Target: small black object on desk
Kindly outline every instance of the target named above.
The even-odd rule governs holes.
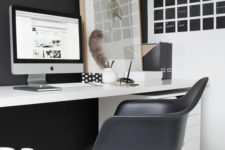
[[[119,80],[120,84],[123,83],[130,84],[134,84],[134,80],[127,78],[120,78]]]
[[[129,78],[131,70],[132,64],[132,60],[131,60],[129,68],[128,73],[126,78],[120,78],[119,80],[120,84],[122,83],[131,84],[129,85],[134,85],[135,81]]]

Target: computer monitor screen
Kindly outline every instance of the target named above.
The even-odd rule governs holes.
[[[82,55],[81,46],[81,27],[80,18],[69,15],[30,8],[23,7],[17,6],[11,6],[10,9],[11,33],[12,71],[13,74],[36,74],[59,73],[75,73],[83,71]]]

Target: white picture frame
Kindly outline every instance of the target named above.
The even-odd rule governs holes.
[[[103,43],[103,50],[110,63],[115,60],[113,70],[117,73],[118,77],[124,76],[124,72],[128,70],[131,59],[133,61],[132,66],[132,71],[142,71],[142,66],[141,43],[141,34],[140,11],[140,4],[139,0],[80,0],[80,13],[82,18],[83,30],[83,46],[85,62],[85,68],[86,72],[101,72],[102,70],[97,64],[93,58],[90,50],[89,43],[89,39],[92,32],[96,29],[101,30],[104,36]],[[119,16],[113,17],[114,12],[115,9],[112,9],[112,4],[116,5],[116,9],[119,14]]]

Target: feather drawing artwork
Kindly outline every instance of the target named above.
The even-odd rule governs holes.
[[[116,19],[118,18],[118,19],[122,20],[122,10],[118,2],[116,1],[118,0],[112,0],[109,2],[108,9],[109,17],[111,18],[113,23],[112,24],[112,28],[114,24]]]
[[[92,56],[100,68],[103,69],[109,67],[108,64],[108,59],[104,53],[103,48],[103,32],[100,30],[94,30],[91,35],[89,41],[90,53],[91,51]]]

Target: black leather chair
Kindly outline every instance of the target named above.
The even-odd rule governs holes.
[[[173,100],[129,100],[121,103],[116,111],[115,116],[107,120],[104,124],[100,132],[94,145],[93,150],[181,150],[183,143],[188,115],[191,110],[196,106],[208,82],[208,78],[203,78],[196,83],[189,91],[186,95],[179,99]]]

